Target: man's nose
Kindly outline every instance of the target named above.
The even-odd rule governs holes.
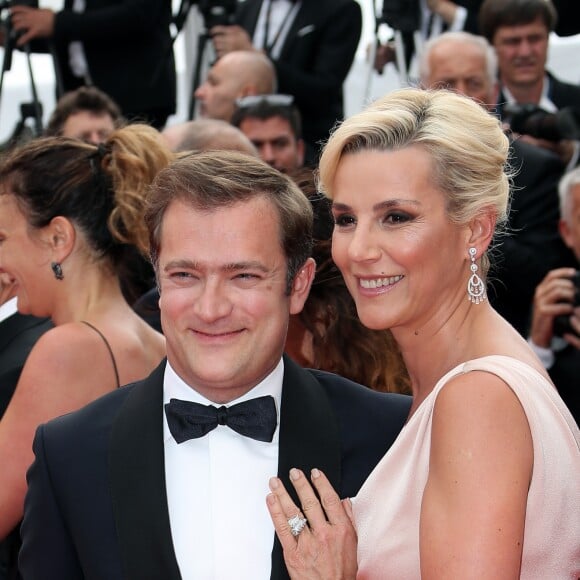
[[[232,303],[228,295],[227,290],[223,287],[223,283],[219,282],[208,281],[203,284],[198,296],[195,298],[194,310],[197,316],[205,322],[213,322],[229,315],[232,309]]]

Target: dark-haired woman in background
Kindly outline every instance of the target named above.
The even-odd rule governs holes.
[[[31,351],[13,396],[0,425],[0,539],[15,528],[22,515],[26,484],[25,473],[33,458],[31,446],[35,430],[40,423],[83,406],[106,392],[145,376],[157,366],[165,354],[164,337],[149,326],[134,312],[124,298],[118,273],[135,247],[142,252],[147,252],[147,235],[143,219],[146,189],[158,170],[170,162],[172,154],[159,139],[159,133],[149,126],[135,124],[116,131],[100,147],[64,138],[46,138],[33,141],[7,155],[0,168],[0,270],[15,280],[19,312],[52,319],[55,327],[44,334]]]

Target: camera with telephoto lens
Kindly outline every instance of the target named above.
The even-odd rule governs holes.
[[[234,24],[237,5],[237,0],[198,0],[197,4],[199,11],[203,17],[205,28],[208,30],[217,25],[230,25]]]
[[[570,315],[560,315],[562,316],[555,317],[553,327],[553,334],[560,337],[566,334],[574,334],[580,337],[580,335],[573,328],[570,321]],[[580,306],[580,271],[577,271],[572,278],[575,290],[573,304],[574,307]]]
[[[505,121],[509,124],[512,131],[516,133],[528,135],[537,138],[555,142],[565,139],[580,140],[580,109],[573,107],[566,107],[554,113],[550,113],[533,104],[506,104],[503,109]]]

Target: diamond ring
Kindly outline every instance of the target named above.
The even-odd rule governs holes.
[[[300,516],[300,514],[296,514],[295,516],[287,520],[290,527],[291,532],[294,537],[297,537],[306,526],[307,522],[307,519]]]

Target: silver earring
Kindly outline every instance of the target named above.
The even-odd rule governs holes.
[[[63,272],[62,269],[61,264],[57,262],[52,262],[51,264],[51,268],[56,279],[59,280],[63,280],[64,278]]]
[[[477,273],[479,268],[475,262],[477,252],[475,247],[469,248],[469,252],[471,263],[470,267],[472,274],[469,279],[467,287],[468,298],[473,304],[478,304],[486,300],[486,295],[484,283]]]

